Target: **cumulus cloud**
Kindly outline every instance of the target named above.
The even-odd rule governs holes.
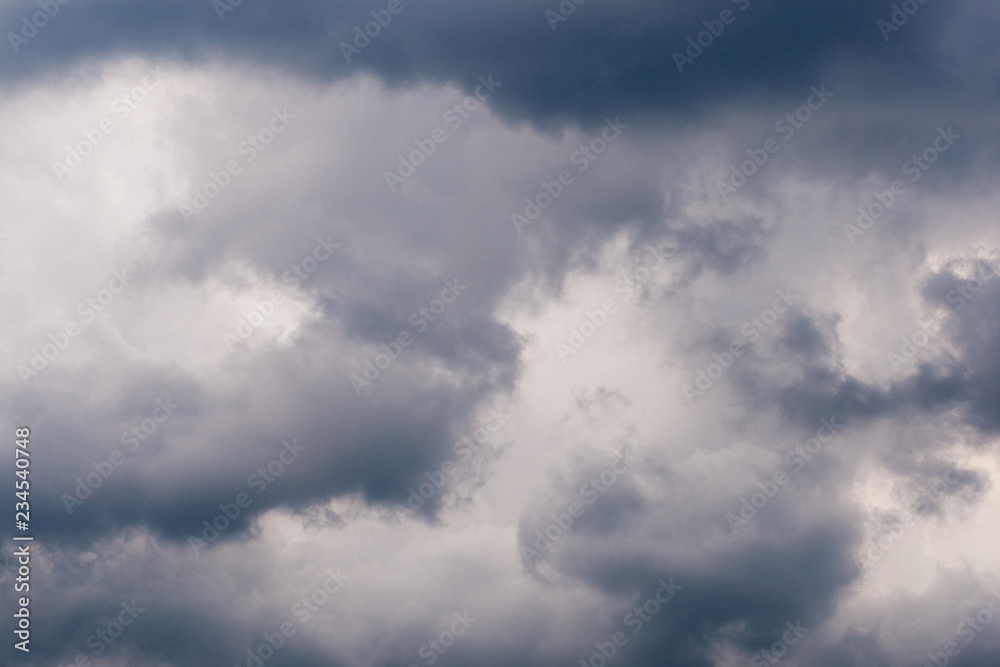
[[[125,2],[53,2],[3,4],[9,51],[0,66],[5,221],[0,228],[5,379],[0,384],[4,432],[31,427],[31,654],[6,645],[11,665],[274,665],[795,665],[994,664],[997,656],[996,434],[1000,428],[1000,241],[996,229],[995,8],[972,2],[838,3],[728,0],[712,3],[345,2],[175,2],[160,8]],[[11,547],[0,571],[5,609],[19,606]],[[16,479],[11,456],[1,474]]]

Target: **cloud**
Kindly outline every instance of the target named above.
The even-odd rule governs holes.
[[[0,67],[10,93],[1,104],[5,226],[0,250],[4,424],[31,426],[36,664],[71,664],[79,653],[113,666],[243,664],[333,569],[350,577],[266,662],[271,665],[405,665],[429,663],[547,665],[586,662],[619,631],[618,664],[704,666],[754,663],[787,649],[786,665],[920,664],[955,638],[955,626],[987,604],[996,580],[996,447],[1000,379],[994,124],[995,9],[971,2],[925,3],[885,38],[878,21],[892,20],[893,5],[764,2],[564,4],[421,1],[379,5],[176,2],[164,7],[77,0],[63,4],[6,3],[0,21],[21,38]],[[133,600],[145,610],[100,657],[87,642]],[[844,229],[911,172],[918,158],[927,167],[854,239]],[[976,632],[951,664],[995,663],[995,627]],[[906,531],[862,572],[859,554],[907,516]],[[645,620],[635,609],[654,596],[664,580],[683,586]],[[341,44],[380,16],[385,24],[347,59]],[[559,352],[583,322],[597,323],[570,357]],[[950,149],[922,158],[947,127],[961,135]],[[719,188],[749,161],[745,183],[723,198]],[[477,619],[460,637],[449,629],[457,612]],[[808,105],[817,85],[834,93],[819,109]],[[22,27],[46,6],[45,26]]]

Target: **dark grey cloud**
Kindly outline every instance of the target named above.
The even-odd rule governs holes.
[[[585,511],[542,557],[525,557],[530,570],[562,582],[573,582],[595,588],[612,599],[612,630],[625,630],[630,639],[622,659],[632,665],[658,664],[666,653],[676,665],[712,665],[715,652],[723,643],[754,654],[779,640],[789,621],[813,628],[833,611],[832,596],[854,580],[858,574],[850,555],[859,536],[829,487],[817,493],[808,491],[809,482],[782,490],[751,523],[734,536],[723,517],[737,503],[741,489],[728,487],[710,490],[696,472],[676,469],[646,450],[634,469],[617,480],[591,504],[584,498]],[[519,532],[521,549],[535,548],[538,533],[554,523],[553,513],[565,513],[573,500],[582,500],[577,487],[599,476],[602,459],[592,454],[569,474],[560,494],[539,506],[522,524]],[[660,579],[669,577],[684,588],[634,637],[627,613],[653,595]]]
[[[26,222],[14,252],[0,245],[0,268],[39,293],[38,307],[7,290],[2,295],[11,369],[72,313],[62,302],[91,283],[78,258],[135,266],[135,282],[77,343],[28,385],[13,374],[0,386],[5,415],[35,427],[33,500],[39,540],[36,664],[69,664],[126,599],[149,608],[109,653],[109,665],[240,664],[329,567],[344,566],[351,584],[267,664],[409,666],[462,609],[481,619],[441,657],[442,664],[579,664],[666,578],[684,587],[617,655],[619,664],[705,666],[748,663],[796,622],[811,628],[788,664],[843,665],[923,664],[990,595],[989,536],[974,535],[992,509],[994,440],[1000,428],[1000,281],[970,282],[971,270],[995,270],[995,88],[997,8],[967,0],[931,0],[885,39],[877,23],[892,15],[894,4],[740,1],[585,3],[551,29],[556,3],[413,0],[348,63],[339,45],[386,4],[243,1],[220,19],[212,2],[176,2],[163,7],[108,0],[72,0],[26,43],[0,60],[12,169],[0,175],[13,220]],[[49,164],[65,140],[39,140],[62,104],[77,105],[132,58],[163,64],[179,81],[122,144],[158,167],[150,172],[94,160],[56,189]],[[296,114],[287,131],[189,225],[177,209],[275,108]],[[488,74],[503,82],[486,104],[395,192],[383,175]],[[647,259],[651,248],[670,255],[580,350],[595,362],[552,364],[551,344],[582,319]],[[801,297],[691,406],[680,390],[789,284]],[[848,243],[842,229],[949,126],[962,136],[863,236]],[[820,84],[835,93],[735,194],[722,201],[717,183],[747,159]],[[846,427],[737,532],[726,519],[832,417]],[[856,557],[875,527],[911,512],[916,522],[876,575],[901,592],[866,599]],[[178,408],[70,515],[64,499],[166,397]],[[259,300],[283,297],[280,313],[230,350],[221,339]],[[198,556],[187,543],[242,493],[254,501]],[[885,358],[907,337],[938,311],[945,315],[931,340],[897,370]],[[515,415],[468,460],[455,449],[495,408]],[[951,664],[995,664],[997,626],[989,626]],[[735,18],[679,72],[674,57],[726,10]],[[295,440],[304,450],[258,495],[249,480]],[[353,383],[385,348],[405,332],[413,341],[367,386]],[[535,559],[524,555],[576,500],[585,508]],[[337,246],[307,279],[288,279],[322,240]],[[0,24],[14,31],[39,5],[20,1],[0,9]],[[949,560],[919,593],[906,588],[925,559]],[[450,282],[464,288],[438,317],[423,312]],[[600,480],[623,450],[639,457],[610,486]],[[580,158],[610,124],[624,130],[595,157]],[[411,513],[396,512],[434,479],[445,480]],[[44,273],[20,264],[22,256],[45,253]],[[943,527],[954,527],[966,543],[943,544]],[[559,195],[550,190],[564,169],[574,177]],[[69,233],[55,234],[50,219],[73,221]],[[90,109],[71,128],[93,126]],[[534,218],[519,231],[511,214]]]
[[[914,410],[933,413],[957,408],[966,422],[985,432],[995,432],[997,427],[997,343],[994,323],[998,314],[997,296],[1000,283],[995,282],[997,267],[993,262],[971,258],[954,260],[972,270],[968,277],[960,277],[949,266],[928,276],[922,291],[929,307],[926,315],[913,323],[912,331],[898,347],[886,352],[897,355],[901,372],[911,371],[885,387],[867,383],[844,372],[838,361],[827,354],[812,354],[803,360],[800,375],[794,382],[773,387],[784,416],[804,425],[816,424],[823,415],[838,415],[847,420],[869,421],[886,417],[902,418]],[[819,345],[819,336],[814,323],[800,317],[787,326],[784,336],[787,341],[808,332],[811,346]],[[954,346],[934,362],[917,355],[925,348],[940,351],[947,340]],[[934,324],[935,313],[940,313],[941,324]],[[836,345],[836,334],[832,332],[829,344]]]
[[[210,2],[181,2],[154,8],[132,2],[78,1],[67,5],[4,65],[7,80],[24,80],[79,60],[135,55],[195,62],[221,58],[283,69],[305,77],[333,80],[364,70],[400,86],[422,81],[452,81],[473,89],[478,77],[493,71],[505,79],[505,95],[496,98],[496,107],[513,118],[527,118],[545,125],[581,120],[598,124],[604,115],[666,110],[689,116],[694,111],[765,90],[786,96],[808,88],[831,63],[848,60],[874,70],[867,84],[883,91],[941,91],[986,72],[982,57],[996,57],[986,25],[997,18],[990,8],[968,2],[926,4],[905,26],[885,41],[876,21],[890,17],[893,7],[855,1],[831,5],[821,2],[780,3],[756,0],[695,5],[681,3],[637,2],[613,6],[587,3],[553,29],[544,12],[558,9],[558,3],[455,3],[442,0],[407,1],[377,37],[348,63],[339,44],[353,40],[355,28],[373,20],[370,11],[384,11],[385,7],[356,2],[283,4],[274,2],[242,3],[221,20]],[[681,74],[672,54],[681,52],[727,9],[735,18]],[[15,31],[36,5],[14,2],[4,12],[3,23]],[[961,29],[969,51],[960,53],[954,30]],[[955,57],[973,69],[962,71]]]

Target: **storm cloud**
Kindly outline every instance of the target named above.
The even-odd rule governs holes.
[[[0,63],[4,219],[0,231],[4,433],[30,428],[31,653],[14,648],[12,615],[4,650],[10,665],[448,665],[855,665],[994,665],[1000,653],[996,456],[1000,416],[1000,270],[997,212],[997,7],[971,0],[887,2],[522,2],[419,0],[356,2],[24,0],[0,4],[7,45]],[[21,607],[13,545],[0,569],[5,610]],[[12,455],[0,474],[18,480]]]

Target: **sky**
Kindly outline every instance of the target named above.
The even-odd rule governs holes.
[[[0,0],[0,198],[0,421],[6,449],[0,477],[25,495],[6,497],[0,589],[6,615],[2,663],[30,667],[412,667],[416,666],[985,667],[1000,663],[1000,297],[999,5],[982,0],[871,1],[483,0],[270,1]]]

